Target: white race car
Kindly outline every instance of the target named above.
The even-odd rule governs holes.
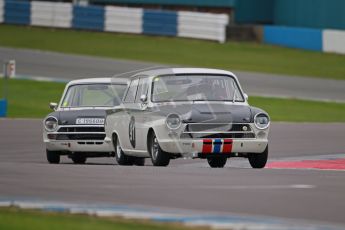
[[[128,85],[128,79],[110,78],[95,78],[93,79],[85,79],[72,81],[67,84],[59,104],[51,103],[50,106],[55,111],[47,115],[43,122],[43,140],[46,146],[46,156],[49,163],[60,163],[60,155],[66,155],[72,159],[74,163],[83,164],[88,157],[105,157],[114,156],[113,147],[104,141],[105,136],[104,125],[106,110],[120,104],[125,91]]]
[[[247,96],[242,90],[237,78],[233,73],[221,70],[194,68],[173,68],[153,70],[138,73],[132,77],[129,87],[126,91],[122,105],[107,112],[106,123],[106,140],[114,146],[117,162],[121,165],[131,164],[134,158],[151,158],[153,165],[158,166],[167,166],[171,159],[182,157],[197,158],[205,158],[211,167],[224,167],[229,157],[241,157],[248,158],[252,168],[263,168],[267,162],[268,152],[268,138],[270,119],[267,113],[262,110],[248,105]]]

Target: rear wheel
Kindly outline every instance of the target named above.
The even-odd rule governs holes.
[[[211,158],[207,158],[207,161],[210,167],[213,168],[223,168],[225,165],[227,161],[227,158],[225,157],[209,157]]]
[[[116,160],[119,165],[133,165],[133,158],[129,156],[126,156],[123,151],[120,145],[120,143],[118,138],[115,134],[113,137],[113,143],[115,151],[115,156]]]
[[[165,166],[169,165],[170,161],[170,157],[168,153],[162,150],[160,146],[159,145],[158,140],[154,132],[150,137],[150,142],[149,150],[151,157],[152,162],[154,166]]]
[[[51,164],[59,164],[60,162],[60,153],[57,151],[51,151],[46,149],[46,153],[47,161]]]
[[[250,164],[252,167],[253,168],[264,168],[267,162],[268,156],[268,145],[263,153],[253,153],[248,155],[248,159]]]
[[[81,153],[74,153],[71,157],[72,160],[74,164],[85,164],[86,160],[87,160],[86,156],[85,156]]]

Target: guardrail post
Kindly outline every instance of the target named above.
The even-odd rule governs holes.
[[[5,99],[0,99],[0,117],[6,117],[7,115],[7,100]]]
[[[3,77],[4,75],[3,86],[3,97],[4,98],[0,99],[0,117],[6,117],[7,115],[7,110],[8,104],[7,100],[8,96],[8,79],[15,76],[15,60],[9,60],[11,61],[6,61],[4,64],[4,72]]]

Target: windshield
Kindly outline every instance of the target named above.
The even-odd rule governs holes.
[[[88,84],[74,85],[69,87],[61,105],[61,107],[112,107],[120,104],[124,93],[128,85],[122,84],[108,84]]]
[[[244,102],[244,99],[236,82],[233,77],[222,75],[171,75],[167,76],[160,76],[153,79],[152,100],[154,102],[181,101],[237,101]]]

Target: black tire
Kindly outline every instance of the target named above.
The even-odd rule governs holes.
[[[113,135],[113,142],[115,153],[115,158],[119,166],[120,165],[133,165],[134,163],[134,158],[133,158],[130,156],[125,155],[120,146],[119,141],[116,135]]]
[[[151,156],[151,160],[154,166],[164,166],[162,167],[169,165],[170,161],[170,158],[169,153],[166,152],[161,149],[160,147],[157,139],[155,133],[153,133],[150,135],[149,148],[149,152]]]
[[[223,168],[225,165],[227,161],[227,158],[225,157],[209,157],[211,158],[207,158],[207,161],[210,167],[213,168]]]
[[[248,159],[250,164],[252,168],[264,168],[267,162],[268,156],[268,145],[263,153],[253,153],[248,155]]]
[[[85,163],[87,159],[83,154],[79,153],[74,153],[71,157],[72,160],[74,164],[85,164]]]
[[[59,164],[60,162],[60,153],[57,151],[50,151],[46,149],[46,153],[47,161],[51,164]]]
[[[133,161],[133,164],[137,166],[144,166],[145,164],[145,158],[137,157],[135,157]]]

